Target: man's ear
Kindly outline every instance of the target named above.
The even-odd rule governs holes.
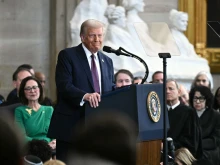
[[[80,37],[82,42],[84,42],[85,38],[82,34]]]

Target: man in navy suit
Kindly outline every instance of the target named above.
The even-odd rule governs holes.
[[[113,86],[114,79],[113,64],[111,59],[99,51],[102,47],[103,35],[103,24],[96,20],[88,20],[82,23],[80,31],[80,35],[82,43],[76,47],[68,48],[60,51],[58,58],[56,69],[57,102],[57,104],[52,117],[51,122],[48,133],[48,136],[57,140],[56,145],[56,153],[57,159],[65,161],[70,140],[72,136],[72,131],[75,125],[82,119],[84,119],[85,114],[84,109],[84,102],[88,101],[92,107],[96,108],[101,100],[100,93],[102,94],[112,90]],[[95,84],[93,73],[91,69],[94,64],[94,60],[96,67],[97,74],[98,72],[97,84]],[[92,53],[95,56],[93,61],[91,57]],[[96,88],[98,84],[98,92],[96,92],[97,88]]]

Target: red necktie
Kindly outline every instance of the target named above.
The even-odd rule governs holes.
[[[92,53],[91,58],[92,58],[91,65],[91,70],[93,81],[95,92],[100,93],[99,78],[97,69],[95,61],[95,57]]]

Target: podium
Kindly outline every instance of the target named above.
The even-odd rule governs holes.
[[[101,96],[101,101],[98,108],[91,108],[87,103],[85,111],[85,117],[93,114],[91,113],[96,113],[100,111],[119,111],[126,114],[129,117],[137,124],[138,128],[138,133],[139,133],[137,141],[137,165],[156,165],[160,164],[161,146],[161,141],[163,138],[163,114],[164,116],[163,107],[163,84],[143,84],[141,85],[135,85],[127,86],[105,94]]]

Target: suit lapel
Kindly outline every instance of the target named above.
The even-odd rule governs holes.
[[[92,76],[90,68],[87,57],[82,47],[82,44],[81,44],[78,46],[77,53],[78,51],[77,55],[80,60],[79,61],[81,62],[83,69],[85,72],[91,85],[94,90],[95,90],[94,88]]]

